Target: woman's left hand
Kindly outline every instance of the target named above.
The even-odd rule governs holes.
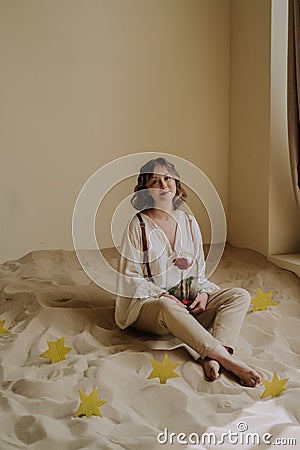
[[[204,311],[205,311],[208,299],[208,294],[205,292],[201,293],[199,293],[193,302],[189,307],[188,309],[192,315],[195,315]]]

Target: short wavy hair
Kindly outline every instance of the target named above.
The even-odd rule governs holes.
[[[187,196],[186,192],[182,186],[181,187],[180,177],[173,164],[164,158],[159,156],[159,158],[153,159],[149,161],[142,166],[138,177],[137,184],[134,189],[135,193],[130,201],[134,208],[140,211],[154,207],[154,202],[151,196],[148,191],[146,186],[148,182],[153,175],[155,166],[160,165],[164,166],[168,171],[170,175],[174,177],[176,185],[176,193],[173,199],[173,205],[174,209],[178,209],[182,203],[186,201]]]

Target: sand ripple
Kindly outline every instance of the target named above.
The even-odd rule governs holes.
[[[143,334],[134,330],[120,331],[114,322],[113,295],[101,290],[88,279],[79,265],[75,253],[66,251],[34,251],[16,261],[9,261],[0,266],[0,320],[4,320],[11,333],[0,337],[0,419],[0,449],[62,450],[114,450],[125,449],[132,450],[164,448],[156,442],[157,434],[167,427],[169,432],[202,433],[209,430],[219,433],[234,429],[238,420],[245,420],[250,431],[291,437],[299,430],[300,416],[300,280],[292,274],[274,266],[258,253],[228,246],[221,263],[212,280],[224,287],[237,286],[247,288],[253,297],[258,287],[265,292],[273,289],[273,298],[280,304],[265,311],[249,312],[246,317],[237,347],[237,354],[266,379],[270,380],[275,370],[281,378],[289,377],[286,389],[279,397],[262,399],[263,384],[254,389],[239,386],[235,378],[223,370],[218,380],[210,382],[205,379],[202,367],[197,364],[179,341],[170,335],[161,338]],[[104,417],[74,418],[73,415],[79,405],[78,389],[89,393],[98,385],[99,397],[107,402],[100,408]],[[158,379],[146,380],[152,370],[150,359],[160,360],[167,351],[172,361],[183,361],[176,371],[180,376],[161,385]],[[39,355],[47,349],[47,340],[55,340],[66,335],[65,345],[73,348],[64,361],[53,364]],[[116,254],[112,252],[107,257],[115,266]],[[172,450],[185,446],[172,445]]]

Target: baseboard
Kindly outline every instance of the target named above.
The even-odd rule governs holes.
[[[300,254],[298,253],[296,254],[289,254],[269,255],[267,258],[269,261],[278,266],[285,269],[294,272],[299,278],[300,276]]]

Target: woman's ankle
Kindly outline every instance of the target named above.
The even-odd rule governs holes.
[[[229,358],[229,354],[228,352],[223,345],[219,344],[207,355],[208,358],[216,360],[220,362],[220,359],[227,359]]]

